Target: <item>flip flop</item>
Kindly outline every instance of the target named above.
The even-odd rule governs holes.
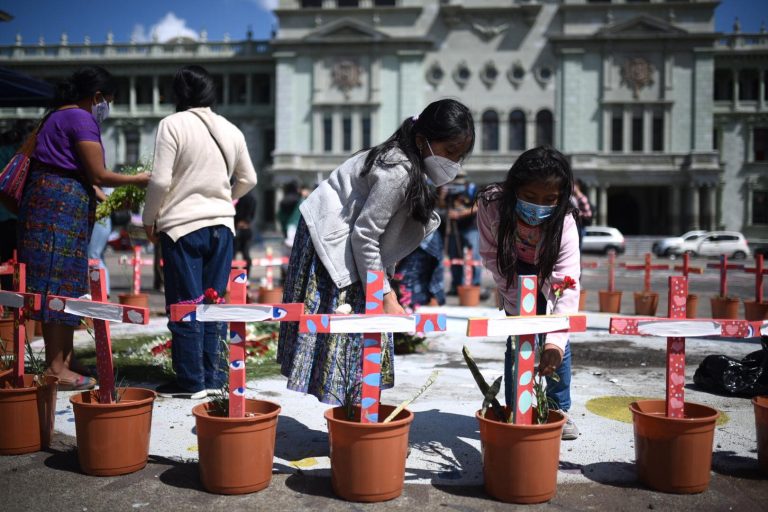
[[[95,378],[79,375],[78,378],[73,381],[60,379],[58,385],[58,390],[63,391],[72,391],[91,390],[96,386],[97,382]]]

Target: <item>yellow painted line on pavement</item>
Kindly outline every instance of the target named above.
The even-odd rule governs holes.
[[[650,400],[655,398],[636,396],[605,396],[593,398],[587,401],[586,408],[592,413],[610,419],[626,423],[632,423],[632,415],[629,406],[632,402],[639,400]],[[719,409],[720,415],[716,423],[719,426],[726,424],[729,420],[728,415]]]

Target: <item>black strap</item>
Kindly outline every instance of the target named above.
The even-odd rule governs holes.
[[[204,120],[202,116],[198,113],[190,110],[195,116],[199,118],[208,131],[220,151],[224,161],[227,174],[229,177],[229,169],[227,160],[224,152],[222,147],[219,142],[216,138],[208,125]]]

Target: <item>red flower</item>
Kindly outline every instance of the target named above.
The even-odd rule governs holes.
[[[572,278],[569,276],[565,276],[562,285],[563,283],[563,289],[575,289],[576,285],[576,281]]]
[[[219,294],[216,290],[212,288],[207,288],[204,293],[204,302],[208,304],[214,304],[218,303]]]
[[[563,288],[563,284],[561,283],[556,283],[552,284],[551,289],[554,294],[558,296],[562,293]]]

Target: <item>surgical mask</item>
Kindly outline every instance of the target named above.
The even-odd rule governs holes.
[[[105,99],[101,99],[103,100],[92,107],[92,114],[98,124],[102,124],[109,116],[110,110],[109,104]]]
[[[447,158],[435,155],[434,154],[428,141],[427,143],[431,156],[424,158],[424,166],[428,177],[433,183],[437,187],[444,185],[455,179],[461,168],[460,164]]]
[[[525,223],[531,226],[536,226],[547,220],[554,212],[557,206],[546,206],[530,203],[517,198],[516,213]]]

